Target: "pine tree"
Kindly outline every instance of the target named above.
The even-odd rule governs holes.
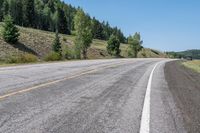
[[[98,39],[104,40],[102,39],[104,39],[103,28],[102,24],[97,20],[94,18],[92,20],[92,30],[93,38]]]
[[[58,30],[55,35],[55,40],[54,40],[52,48],[54,52],[58,53],[61,57],[62,53],[62,49],[59,37]]]
[[[26,21],[25,24],[25,26],[34,27],[35,27],[35,21],[34,23],[35,15],[35,6],[34,1],[36,0],[25,0],[25,6],[24,4],[25,8],[25,13],[24,18],[25,16],[24,21]]]
[[[18,37],[20,36],[18,28],[13,24],[13,20],[11,16],[9,15],[5,17],[4,20],[4,22],[3,29],[4,27],[3,32],[3,37],[6,42],[14,44],[18,41]]]
[[[104,22],[102,23],[103,27],[103,33],[106,41],[107,40],[108,40],[112,34],[112,29],[107,21],[106,23]]]
[[[65,4],[63,1],[59,0],[0,0],[0,21],[2,21],[4,17],[5,16],[9,14],[13,19],[15,24],[22,26],[35,28],[43,30],[53,31],[54,33],[57,29],[59,33],[68,34],[74,34],[76,29],[75,26],[75,17],[80,8],[76,8],[69,4]],[[113,34],[119,38],[120,42],[124,42],[125,38],[123,33],[122,33],[120,29],[116,28],[112,28],[109,24],[104,22],[102,23],[98,20],[94,18],[95,19],[91,19],[89,15],[85,14],[84,14],[87,19],[87,20],[90,24],[84,28],[86,30],[87,28],[89,35],[91,31],[92,33],[92,38],[102,39],[104,40],[108,40],[111,35]],[[87,54],[87,48],[83,48],[85,49],[82,53],[86,52]]]
[[[4,0],[2,8],[3,15],[5,16],[9,14],[9,4],[7,0]]]
[[[1,0],[0,3],[0,23],[2,21],[3,17],[3,2],[5,1]]]
[[[23,25],[23,5],[22,0],[16,0],[15,11],[16,12],[15,15],[16,13],[15,18],[15,23],[21,26]]]
[[[57,11],[58,13],[58,29],[59,33],[68,34],[70,34],[70,30],[68,28],[68,24],[67,19],[64,12],[61,7],[58,7]]]

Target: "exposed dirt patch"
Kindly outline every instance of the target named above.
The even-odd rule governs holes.
[[[165,69],[165,77],[168,83],[169,88],[173,96],[177,106],[180,110],[181,111],[185,126],[186,130],[190,133],[195,133],[200,132],[200,74],[193,71],[184,67],[185,66],[181,65],[181,61],[173,61],[175,62],[170,62],[166,64]]]

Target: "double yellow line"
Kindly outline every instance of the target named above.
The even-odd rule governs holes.
[[[43,87],[55,84],[60,82],[63,81],[75,78],[88,74],[96,72],[102,70],[109,68],[116,67],[124,64],[128,64],[127,63],[121,62],[119,63],[113,64],[105,66],[104,66],[100,68],[93,69],[82,72],[81,72],[78,74],[68,77],[67,77],[60,79],[52,81],[51,81],[44,83],[31,87],[27,88],[12,92],[5,94],[1,96],[0,95],[0,100],[2,100],[8,97],[9,97],[19,94],[31,91],[37,89],[41,89]],[[130,61],[129,63],[131,63]]]

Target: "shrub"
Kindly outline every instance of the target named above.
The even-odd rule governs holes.
[[[63,37],[63,41],[66,42],[67,42],[67,38]]]
[[[129,47],[128,52],[128,57],[132,57],[130,58],[134,57],[132,50],[131,51]]]
[[[121,51],[120,48],[120,42],[118,38],[116,36],[112,35],[111,35],[107,43],[108,45],[107,46],[107,50],[109,54],[115,56],[119,56]]]
[[[7,63],[18,63],[18,58],[15,56],[8,56],[4,61]]]
[[[38,59],[35,55],[31,54],[24,54],[19,57],[21,58],[19,58],[21,63],[26,63],[37,62]]]
[[[52,52],[48,54],[44,59],[46,61],[58,61],[62,59],[62,57],[59,53],[55,52]]]
[[[63,54],[65,59],[75,59],[75,57],[74,48],[70,48],[67,46],[66,45],[63,51]]]
[[[31,54],[22,54],[18,55],[12,56],[14,55],[10,56],[8,56],[5,60],[6,63],[27,63],[36,62],[38,60],[36,56]]]

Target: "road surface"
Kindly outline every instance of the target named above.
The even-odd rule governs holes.
[[[114,59],[110,60],[102,60],[80,61],[30,65],[26,65],[11,67],[0,67],[0,133],[151,133],[183,133],[198,130],[198,120],[195,128],[193,123],[187,124],[183,116],[182,105],[178,101],[181,95],[177,98],[172,85],[168,85],[170,82],[170,71],[166,70],[166,65],[172,61],[168,59]],[[187,117],[192,118],[193,114]],[[191,128],[196,130],[190,130]]]

